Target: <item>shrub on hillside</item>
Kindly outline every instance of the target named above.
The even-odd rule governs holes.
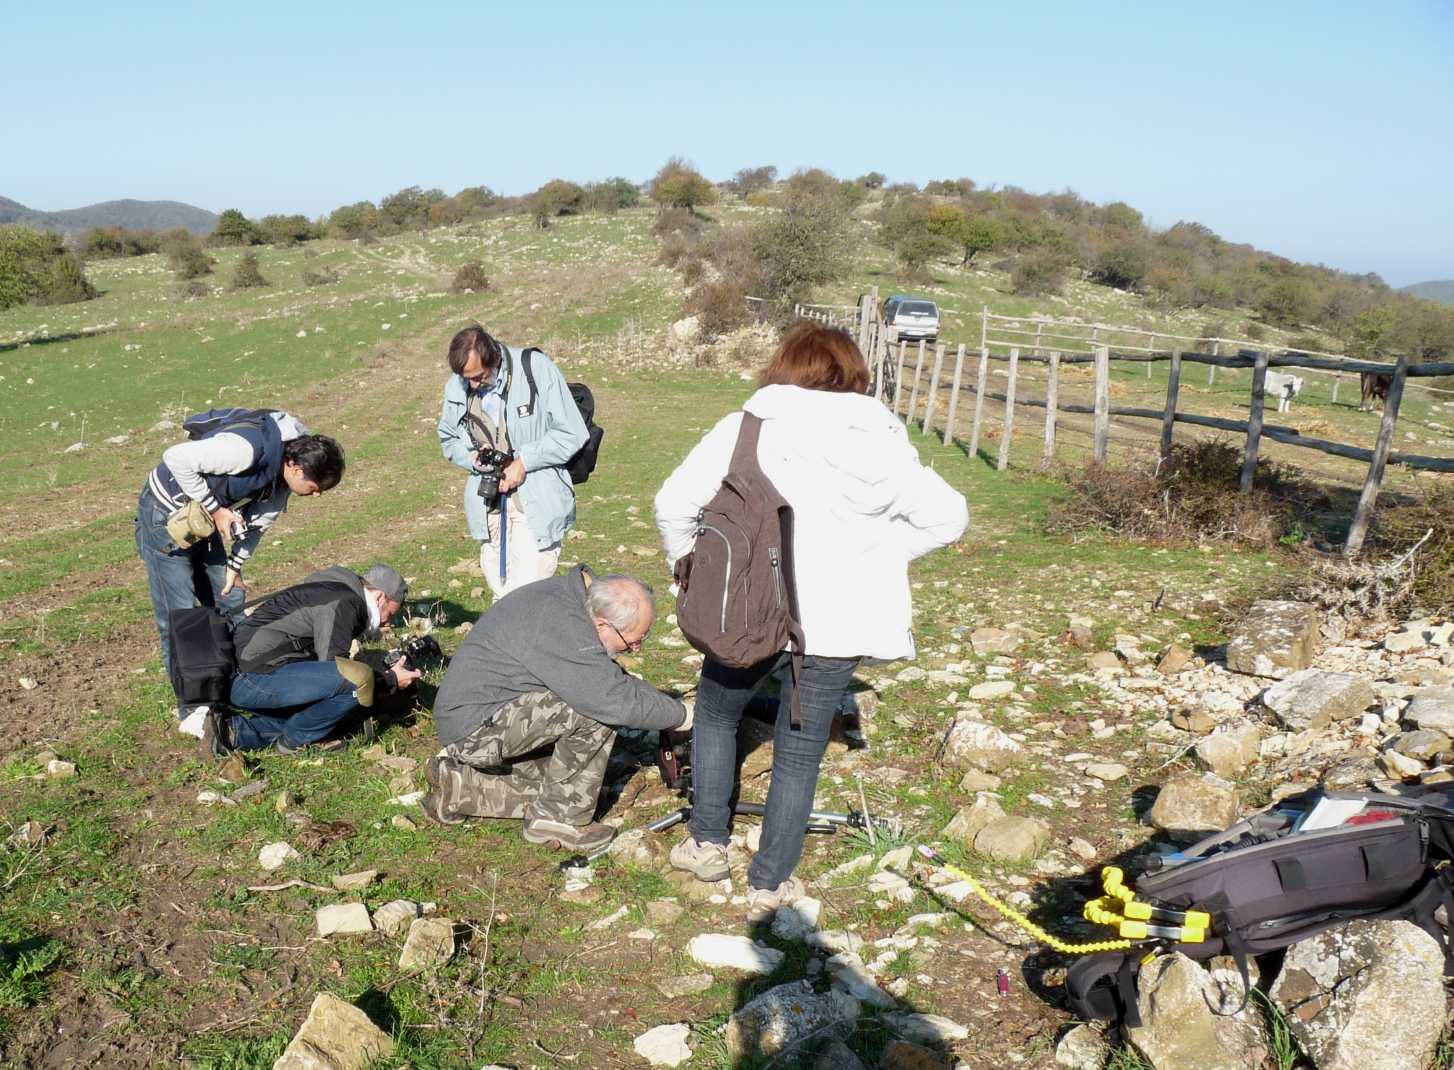
[[[749,293],[741,278],[725,276],[709,281],[701,282],[693,291],[685,306],[688,313],[699,317],[700,330],[706,338],[713,339],[749,324],[753,319],[745,299]]]
[[[302,280],[308,287],[314,287],[333,284],[340,281],[340,276],[338,272],[331,268],[326,267],[318,271],[306,270],[302,273]]]
[[[216,262],[206,253],[197,237],[183,228],[178,227],[168,231],[161,236],[161,251],[166,255],[169,266],[180,280],[188,280],[211,274]]]
[[[198,278],[177,284],[177,296],[186,299],[193,299],[210,296],[211,288]]]
[[[258,225],[248,219],[239,209],[227,209],[222,212],[214,229],[208,239],[208,244],[216,246],[237,246],[262,244],[267,240],[266,236]]]
[[[301,214],[283,215],[274,215],[264,216],[258,223],[258,227],[268,243],[281,246],[292,246],[322,237],[322,227],[314,224]]]
[[[69,303],[93,298],[99,294],[85,277],[84,268],[74,253],[67,249],[58,234],[37,231],[22,225],[0,225],[0,310],[25,303],[44,304]]]
[[[733,178],[721,184],[729,191],[744,197],[768,188],[777,180],[777,166],[768,165],[752,168],[738,169]]]
[[[587,184],[584,190],[583,206],[586,210],[613,213],[619,210],[635,207],[640,201],[640,191],[636,185],[623,177],[613,177],[602,181]]]
[[[695,207],[713,204],[717,199],[717,188],[699,173],[691,164],[679,157],[671,157],[650,181],[649,194],[660,208],[677,207],[695,214]]]
[[[490,285],[483,263],[479,260],[473,260],[462,265],[455,274],[451,284],[451,292],[458,294],[467,292],[478,293],[484,293],[489,289]]]
[[[756,261],[757,294],[782,310],[807,297],[812,288],[832,282],[843,276],[849,267],[852,246],[851,209],[838,182],[823,171],[796,172],[784,186],[781,211],[765,215],[751,228],[751,249]]]
[[[256,253],[248,252],[243,255],[235,266],[231,275],[228,288],[233,291],[270,286],[271,284],[261,273]]]
[[[1163,464],[1140,462],[1122,467],[1091,465],[1069,474],[1070,496],[1051,509],[1047,523],[1050,532],[1080,537],[1109,533],[1138,541],[1185,544],[1211,540],[1269,548],[1293,530],[1298,519],[1324,500],[1322,493],[1297,477],[1291,470],[1263,459],[1258,462],[1252,491],[1243,495],[1239,489],[1242,455],[1241,445],[1218,439],[1174,444],[1170,458]]]
[[[1061,254],[1050,250],[1038,250],[1016,257],[1010,273],[1010,282],[1013,290],[1017,295],[1032,296],[1049,293],[1059,293],[1065,284],[1069,266],[1067,258]]]
[[[353,204],[339,207],[330,214],[327,224],[328,230],[336,236],[348,239],[362,239],[375,235],[384,224],[384,220],[375,205],[368,201],[361,201]]]
[[[537,227],[546,229],[554,217],[574,214],[580,211],[584,195],[582,188],[574,183],[559,179],[554,179],[544,185],[529,197],[530,212]]]
[[[659,238],[670,234],[683,233],[695,236],[700,234],[706,227],[702,219],[683,208],[667,208],[658,212],[652,226],[653,233]]]
[[[160,246],[160,236],[149,230],[135,230],[120,226],[91,227],[79,238],[77,245],[80,255],[86,259],[102,259],[145,255],[157,252]]]

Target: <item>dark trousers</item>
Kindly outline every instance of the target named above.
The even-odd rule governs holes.
[[[775,729],[772,771],[760,846],[747,872],[750,887],[771,890],[790,877],[802,854],[808,816],[813,808],[818,773],[839,701],[847,689],[860,659],[806,656],[800,683],[801,728],[791,728],[792,679],[789,655],[783,653],[745,669],[730,668],[707,658],[697,692],[692,739],[693,807],[688,829],[697,842],[728,843],[732,799],[737,777],[737,729],[748,702],[770,674],[779,676],[780,697]]]
[[[280,737],[288,746],[299,747],[328,738],[338,723],[357,708],[356,686],[342,675],[333,660],[292,662],[265,673],[239,673],[232,681],[229,702],[231,706],[252,712],[252,716],[231,715],[229,722],[234,743],[241,750],[265,749]]]

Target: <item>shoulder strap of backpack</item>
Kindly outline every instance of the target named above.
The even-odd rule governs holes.
[[[742,473],[761,470],[757,460],[757,449],[763,420],[759,417],[744,411],[736,443],[729,464],[729,471]]]
[[[533,375],[531,358],[533,353],[544,351],[532,346],[523,350],[521,354],[521,362],[529,390],[529,399],[528,403],[530,411],[533,412],[538,395],[538,389]]]

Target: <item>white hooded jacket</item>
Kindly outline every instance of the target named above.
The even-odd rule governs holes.
[[[869,396],[776,385],[757,390],[743,408],[764,420],[757,453],[763,472],[794,509],[794,550],[797,590],[807,654],[832,657],[910,658],[914,655],[907,562],[958,539],[969,523],[966,499],[920,462],[903,426],[880,402]],[[697,514],[715,494],[728,469],[743,414],[726,415],[696,446],[656,494],[656,518],[670,566],[693,548]]]

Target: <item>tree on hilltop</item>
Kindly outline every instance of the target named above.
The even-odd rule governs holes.
[[[717,188],[681,157],[671,157],[652,179],[649,188],[649,194],[660,208],[674,207],[683,208],[694,215],[696,207],[714,204],[717,199]]]
[[[246,217],[239,209],[227,209],[222,212],[209,239],[210,244],[224,246],[237,246],[262,244],[266,239],[260,228]]]

